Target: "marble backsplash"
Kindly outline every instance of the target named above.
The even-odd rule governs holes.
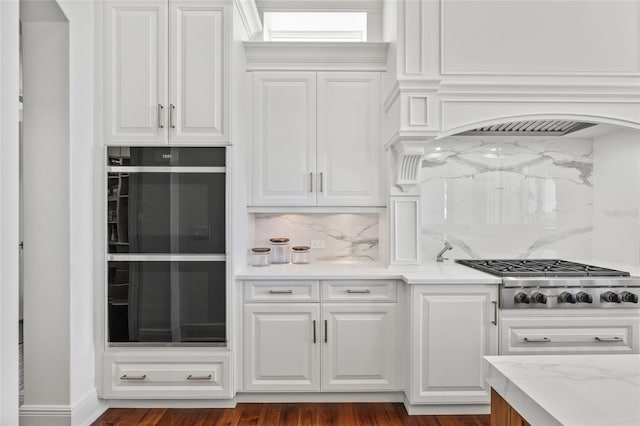
[[[268,247],[270,238],[277,237],[286,237],[290,239],[290,245],[310,245],[310,240],[324,240],[325,249],[311,249],[311,261],[350,261],[373,262],[379,259],[379,232],[378,228],[379,220],[377,213],[358,214],[352,213],[330,214],[268,214],[262,213],[254,215],[254,223],[255,227],[253,247],[263,246]]]
[[[450,258],[592,258],[593,206],[593,141],[589,139],[518,137],[464,137],[453,137],[429,143],[422,165],[421,177],[422,221],[421,237],[423,261],[434,259],[446,239],[455,247],[446,254]]]

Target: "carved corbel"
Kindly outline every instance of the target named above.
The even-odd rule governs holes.
[[[396,172],[395,185],[399,187],[403,192],[407,192],[419,184],[419,180],[421,165],[425,152],[424,146],[427,140],[399,140],[394,143],[392,147]]]

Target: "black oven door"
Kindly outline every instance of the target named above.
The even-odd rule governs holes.
[[[191,345],[204,344],[208,345],[225,344],[226,340],[226,305],[225,290],[226,274],[224,261],[109,261],[108,266],[108,332],[110,345],[146,344]]]
[[[110,188],[108,196],[108,241],[109,253],[163,253],[167,254],[208,253],[225,253],[225,172],[183,172],[172,169],[160,171],[142,171],[133,169],[125,172],[108,172]]]

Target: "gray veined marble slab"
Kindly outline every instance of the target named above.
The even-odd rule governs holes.
[[[378,261],[378,214],[365,213],[361,214],[349,213],[338,214],[255,214],[255,240],[254,244],[267,246],[271,237],[289,237],[292,245],[309,245],[311,240],[323,240],[325,244],[325,249],[311,249],[311,262],[324,261],[350,261],[373,262]]]
[[[640,426],[640,354],[614,354],[612,355],[580,355],[498,356],[484,357],[489,367],[485,377],[490,386],[496,390],[511,406],[533,425],[600,426]]]
[[[454,251],[448,257],[480,258],[573,257],[591,257],[593,222],[593,143],[591,139],[539,138],[454,137],[431,142],[427,147],[421,175],[422,210],[421,215],[422,224],[421,237],[423,253],[436,253],[446,239],[454,245]]]

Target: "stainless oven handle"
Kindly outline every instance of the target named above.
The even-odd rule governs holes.
[[[623,340],[622,338],[615,336],[617,337],[602,337],[596,336],[595,339],[595,341],[600,342],[622,342]]]
[[[201,167],[179,166],[172,167],[164,166],[108,166],[105,171],[112,173],[226,173],[226,167]]]
[[[532,338],[524,337],[524,342],[529,343],[550,343],[551,341],[551,339],[547,338],[548,337],[536,338]]]
[[[214,254],[210,255],[200,254],[147,254],[125,253],[120,254],[107,254],[107,261],[186,261],[206,261],[221,262],[226,261],[226,255],[222,254]]]

